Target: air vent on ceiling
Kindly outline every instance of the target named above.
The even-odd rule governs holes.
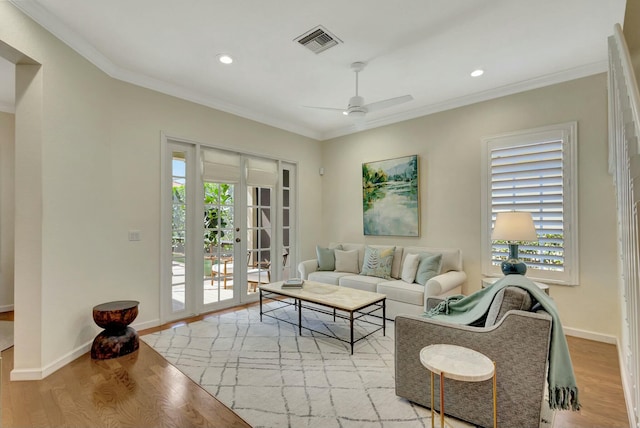
[[[321,26],[318,26],[295,39],[297,42],[306,47],[313,52],[317,54],[337,45],[338,43],[342,43],[342,41]]]

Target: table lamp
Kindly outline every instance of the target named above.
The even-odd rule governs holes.
[[[517,212],[501,212],[497,214],[495,225],[491,237],[493,241],[500,240],[507,241],[509,248],[509,258],[501,263],[501,269],[504,275],[517,274],[524,275],[527,269],[526,264],[518,259],[518,241],[537,241],[538,239],[531,213],[527,212]]]

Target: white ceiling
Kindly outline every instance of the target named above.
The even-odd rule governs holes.
[[[73,0],[10,0],[14,5],[113,77],[314,138],[324,139],[356,132],[352,119],[334,111],[309,109],[303,106],[345,107],[355,90],[355,79],[349,65],[356,60],[368,63],[359,80],[360,95],[369,103],[410,93],[415,100],[367,115],[366,129],[483,100],[605,71],[607,62],[607,37],[613,33],[613,25],[624,21],[625,0],[362,0],[309,2],[297,0],[121,0],[99,1]],[[344,42],[316,55],[293,40],[320,24]],[[228,67],[217,62],[216,55],[223,52],[231,54],[236,61]],[[0,61],[0,81],[7,82],[14,69]],[[0,106],[13,103],[11,90],[0,90]],[[469,73],[478,67],[485,70],[483,77],[471,78]]]

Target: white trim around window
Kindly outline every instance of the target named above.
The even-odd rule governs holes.
[[[534,280],[567,285],[578,285],[579,279],[577,193],[577,122],[554,125],[482,138],[482,208],[481,241],[482,273],[487,276],[501,276],[499,261],[506,250],[506,244],[491,241],[491,234],[497,212],[506,211],[527,211],[532,212],[539,242],[520,243],[520,258],[527,263],[528,268],[526,276]]]

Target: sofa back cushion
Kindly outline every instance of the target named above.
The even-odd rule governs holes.
[[[463,271],[462,262],[462,257],[460,249],[429,247],[404,247],[403,258],[408,254],[424,253],[437,254],[442,254],[441,268],[439,272],[444,273],[451,271]]]
[[[517,287],[505,287],[496,294],[492,303],[487,313],[487,317],[485,323],[485,327],[491,326],[500,320],[510,310],[519,310],[530,311],[534,302],[529,293],[524,289]]]
[[[335,249],[335,271],[342,272],[358,274],[359,272],[358,258],[358,254],[357,250],[344,250]]]

